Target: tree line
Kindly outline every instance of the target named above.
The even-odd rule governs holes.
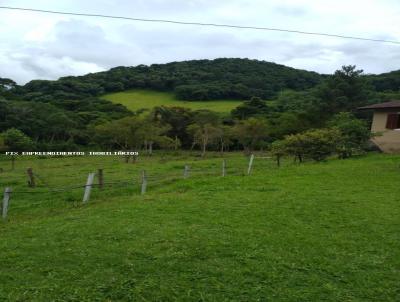
[[[217,59],[215,60],[197,60],[164,64],[154,64],[150,66],[141,65],[134,67],[117,67],[105,72],[96,73],[75,77],[63,77],[56,81],[34,80],[23,86],[15,86],[15,93],[25,100],[41,101],[46,102],[54,100],[84,99],[91,97],[97,97],[103,94],[137,88],[174,92],[179,99],[186,100],[194,100],[237,99],[241,100],[256,96],[266,99],[273,97],[280,91],[285,89],[302,90],[310,88],[321,82],[323,76],[316,73],[292,68],[268,62],[244,59]]]
[[[208,150],[243,150],[250,152],[257,149],[271,150],[279,156],[290,153],[298,158],[308,157],[318,160],[323,155],[312,155],[307,141],[316,141],[322,136],[335,144],[324,148],[345,158],[364,149],[369,133],[368,128],[369,114],[357,112],[357,107],[371,103],[384,101],[399,96],[399,89],[377,91],[369,78],[354,66],[345,66],[330,76],[319,76],[318,84],[307,84],[310,88],[294,89],[283,89],[268,101],[257,95],[253,95],[229,113],[221,115],[207,110],[191,110],[181,107],[157,107],[150,111],[142,110],[131,112],[123,106],[91,96],[88,92],[101,93],[107,90],[91,90],[89,85],[80,79],[103,77],[119,72],[123,74],[125,69],[117,68],[107,72],[79,77],[62,78],[58,81],[43,81],[46,85],[42,86],[40,81],[33,81],[22,87],[7,79],[0,79],[0,148],[15,151],[26,149],[32,150],[67,151],[94,148],[132,150],[142,149],[151,154],[154,148],[168,149],[200,149],[203,156]],[[198,66],[236,62],[236,59],[223,59],[212,61],[195,61]],[[192,65],[193,61],[152,66],[152,68],[164,69],[179,65]],[[307,146],[306,151],[298,152],[289,142],[302,141],[301,146]],[[359,134],[352,136],[346,133],[343,125]],[[133,68],[149,74],[148,67],[139,66]],[[61,90],[52,90],[53,84]],[[217,77],[224,79],[222,71]],[[78,82],[67,86],[68,81]],[[249,60],[243,60],[247,63],[255,64]],[[238,74],[242,67],[238,66]],[[78,83],[80,88],[74,87]]]

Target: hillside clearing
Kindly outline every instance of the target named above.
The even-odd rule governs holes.
[[[157,106],[166,106],[173,107],[173,106],[189,108],[194,110],[205,109],[223,113],[228,113],[233,109],[240,105],[242,101],[233,100],[186,101],[177,100],[173,93],[169,92],[161,92],[135,89],[117,93],[107,94],[102,97],[107,100],[124,105],[129,109],[135,111],[141,109],[151,109]]]
[[[229,176],[231,171],[245,171],[247,158],[240,154],[229,154],[227,160],[229,169],[227,178],[218,177],[222,158],[197,159],[187,155],[144,158],[136,164],[126,164],[119,158],[20,159],[14,172],[8,172],[9,161],[1,161],[0,187],[10,186],[17,191],[27,191],[25,169],[31,166],[50,187],[84,183],[88,172],[104,167],[106,181],[135,179],[143,168],[155,177],[171,173],[179,176],[174,182],[164,176],[164,183],[149,180],[149,192],[143,196],[138,195],[138,186],[94,190],[91,202],[86,206],[73,206],[82,196],[82,190],[53,194],[14,194],[7,223],[0,223],[0,301],[267,301],[396,301],[400,299],[398,281],[400,265],[400,247],[399,156],[374,155],[346,160],[331,160],[326,163],[297,165],[288,160],[278,169],[271,160],[256,159],[252,176]],[[212,174],[208,176],[202,174],[183,180],[181,176],[184,163],[189,163],[193,170]]]

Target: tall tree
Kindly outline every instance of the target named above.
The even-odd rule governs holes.
[[[26,135],[22,131],[12,128],[0,133],[0,150],[3,151],[19,152],[28,151],[33,151],[35,145],[33,141]],[[11,161],[12,169],[14,169],[15,163],[15,155],[11,155]]]
[[[163,125],[151,119],[151,117],[147,117],[142,120],[142,124],[138,132],[143,139],[144,148],[148,155],[153,155],[153,147],[155,143],[163,146],[164,147],[168,147],[174,144],[173,140],[165,135],[169,131],[171,127],[168,125]]]
[[[202,151],[201,156],[204,157],[206,153],[207,149],[208,146],[216,141],[220,134],[220,128],[214,125],[209,123],[203,124],[199,124],[195,123],[197,124],[193,124],[188,127],[188,131],[191,135],[193,139],[193,143],[192,148],[196,145],[200,145]]]
[[[232,126],[226,125],[221,125],[216,133],[218,141],[219,149],[222,154],[233,144],[233,140],[235,136],[235,134]]]
[[[140,117],[133,116],[109,122],[95,127],[96,138],[99,144],[106,146],[109,148],[117,147],[123,150],[138,150],[143,142],[143,121],[138,118]]]
[[[231,114],[234,118],[241,119],[247,119],[247,118],[256,116],[260,115],[264,115],[268,113],[269,109],[265,101],[258,97],[253,97],[249,100],[245,101],[240,105],[236,108],[232,110]]]
[[[235,133],[237,138],[244,148],[247,153],[251,152],[258,146],[268,137],[269,129],[267,122],[263,119],[257,118],[252,118],[239,122],[235,127]]]
[[[367,82],[362,76],[364,70],[357,70],[356,66],[351,65],[347,66],[343,66],[341,70],[338,70],[322,84],[320,86],[317,92],[319,99],[315,105],[319,108],[320,112],[324,115],[331,115],[343,111],[355,111],[360,106],[366,102],[371,93],[371,88]]]
[[[187,130],[188,125],[192,123],[193,121],[194,112],[189,109],[181,107],[169,107],[161,106],[159,107],[155,107],[151,113],[153,119],[156,123],[160,123],[161,125],[170,127],[167,133],[168,136],[174,139],[175,143],[175,149],[179,149],[178,148],[182,142],[183,147],[190,147],[190,139],[189,135],[186,130]]]
[[[192,148],[197,144],[201,146],[202,156],[206,156],[205,155],[208,145],[214,143],[220,132],[220,119],[217,113],[207,110],[199,110],[194,113],[193,120],[193,124],[189,125],[187,129],[192,138]]]
[[[9,92],[17,86],[16,82],[13,81],[13,80],[6,78],[0,78],[0,96],[8,96],[13,95]]]

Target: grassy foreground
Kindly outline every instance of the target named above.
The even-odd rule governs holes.
[[[342,161],[334,159],[324,163],[296,165],[287,160],[279,170],[270,160],[256,158],[252,176],[240,176],[246,167],[247,159],[238,153],[227,156],[228,177],[219,177],[221,158],[213,157],[203,160],[182,156],[178,159],[173,156],[145,158],[135,164],[126,164],[117,158],[21,159],[14,172],[0,172],[0,189],[10,185],[16,192],[31,191],[26,187],[25,168],[32,166],[46,184],[40,182],[36,191],[44,191],[46,185],[52,187],[84,183],[87,173],[101,167],[105,169],[106,181],[125,180],[137,181],[139,171],[144,168],[149,174],[149,189],[146,195],[140,197],[138,184],[93,191],[90,204],[81,206],[82,190],[53,193],[16,193],[12,197],[8,222],[0,223],[0,301],[400,301],[400,249],[399,156],[374,155]],[[192,176],[188,179],[181,178],[184,163],[192,165]],[[0,167],[7,169],[10,163],[0,160]]]
[[[151,109],[157,106],[162,106],[162,105],[171,107],[176,106],[189,108],[194,110],[205,109],[223,113],[228,113],[233,109],[237,107],[241,102],[237,100],[193,101],[185,101],[177,100],[173,93],[165,92],[159,92],[147,90],[135,90],[137,89],[104,95],[103,98],[112,102],[121,104],[134,111],[141,109]]]

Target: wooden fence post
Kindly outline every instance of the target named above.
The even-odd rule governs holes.
[[[103,169],[98,169],[98,183],[99,189],[103,189],[104,185]]]
[[[32,168],[28,168],[27,170],[28,178],[29,178],[28,182],[28,186],[33,188],[34,186],[35,188],[36,183],[35,185],[35,180],[33,172],[33,169]]]
[[[92,187],[95,175],[95,173],[89,173],[86,184],[85,189],[83,200],[83,203],[87,203],[89,200]]]
[[[282,155],[278,154],[276,156],[276,162],[278,167],[282,166],[281,165],[281,156]]]
[[[11,189],[11,188],[6,187],[8,188],[5,188],[3,200],[2,207],[2,218],[5,219],[7,218],[8,209],[10,197]]]
[[[142,179],[141,190],[141,194],[144,195],[146,193],[147,183],[146,173],[144,169],[142,172]]]
[[[247,174],[250,175],[251,173],[252,168],[254,159],[254,154],[251,154],[249,162]]]
[[[226,175],[226,161],[227,160],[223,159],[222,166],[222,177],[225,177]]]
[[[185,180],[186,179],[189,177],[189,173],[190,167],[187,165],[185,165],[184,170],[184,176],[183,174]]]

